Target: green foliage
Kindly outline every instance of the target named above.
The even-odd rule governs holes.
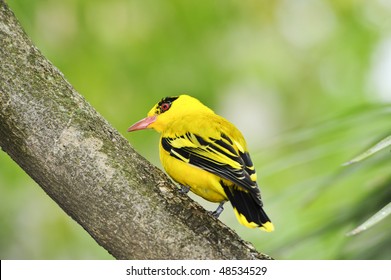
[[[8,0],[9,4],[36,45],[64,74],[71,84],[115,127],[126,136],[134,147],[149,160],[159,165],[157,143],[158,135],[152,132],[142,132],[126,135],[127,127],[144,116],[156,101],[165,96],[186,93],[195,96],[237,125],[246,137],[259,175],[266,210],[276,227],[276,231],[269,234],[239,226],[228,206],[220,218],[262,251],[278,259],[391,259],[390,216],[363,232],[353,236],[346,235],[391,202],[389,166],[390,154],[385,147],[363,161],[348,165],[342,165],[390,134],[390,90],[387,75],[391,70],[388,65],[391,6],[383,1],[288,1],[199,1],[75,0],[65,1],[43,0]],[[68,217],[4,153],[0,153],[0,259],[17,258],[24,259],[111,258],[79,226]],[[205,203],[209,211],[217,206]]]
[[[383,139],[367,150],[354,158],[346,163],[344,164],[347,165],[359,162],[365,159],[382,150],[386,148],[391,145],[391,136],[387,136],[387,137]]]
[[[352,231],[347,234],[349,235],[354,235],[362,232],[373,226],[387,217],[391,212],[391,202],[390,202],[380,210],[369,219]],[[367,150],[343,165],[347,165],[359,162],[365,159],[386,148],[391,145],[391,136],[387,136],[387,137],[383,139]]]
[[[378,141],[378,136],[389,130],[389,108],[382,106],[370,106],[345,113],[311,125],[307,128],[292,131],[279,137],[279,141],[268,147],[256,157],[255,161],[266,167],[262,169],[263,177],[265,200],[271,208],[269,212],[274,216],[277,231],[275,236],[267,236],[266,243],[259,248],[271,247],[272,251],[276,250],[281,258],[318,259],[368,259],[389,258],[391,253],[390,247],[391,237],[389,233],[389,219],[356,236],[346,235],[391,201],[389,166],[390,155],[388,151],[381,152],[361,163],[347,166],[343,165],[357,151]],[[289,232],[279,234],[279,227]],[[268,190],[269,185],[278,189]]]

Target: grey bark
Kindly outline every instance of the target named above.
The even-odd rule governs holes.
[[[240,239],[236,233],[206,212],[203,208],[186,196],[179,194],[176,188],[163,172],[156,168],[135,152],[126,140],[84,100],[65,79],[63,75],[39,52],[26,35],[12,12],[3,0],[0,0],[0,146],[20,167],[24,169],[61,208],[76,221],[102,246],[117,259],[269,259],[269,257],[256,251],[252,245]]]

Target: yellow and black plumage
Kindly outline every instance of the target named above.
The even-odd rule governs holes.
[[[257,177],[255,169],[248,152],[246,143],[240,131],[231,123],[211,110],[196,99],[187,95],[180,96],[164,98],[149,111],[148,116],[131,126],[127,131],[133,131],[147,128],[151,128],[161,133],[160,145],[160,158],[163,166],[167,173],[177,182],[208,201],[221,203],[219,207],[214,213],[218,216],[222,210],[223,203],[229,200],[240,223],[251,228],[258,227],[269,232],[275,228],[264,211],[259,188],[256,181]]]

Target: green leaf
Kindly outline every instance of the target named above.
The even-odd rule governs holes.
[[[357,156],[351,160],[343,164],[344,166],[352,164],[363,160],[374,154],[379,151],[391,145],[391,135],[383,139],[379,142],[364,152]]]
[[[349,236],[355,235],[364,231],[368,229],[385,218],[390,214],[391,214],[391,202],[384,207],[370,218],[362,224],[353,230],[346,234]]]

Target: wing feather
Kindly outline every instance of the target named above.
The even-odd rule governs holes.
[[[205,138],[189,132],[184,135],[173,137],[162,137],[161,142],[164,149],[177,159],[192,165],[210,172],[227,180],[247,190],[260,200],[260,192],[256,182],[255,170],[248,152],[244,151],[242,146],[235,146],[235,142],[226,135],[221,133],[221,139],[209,138]]]

